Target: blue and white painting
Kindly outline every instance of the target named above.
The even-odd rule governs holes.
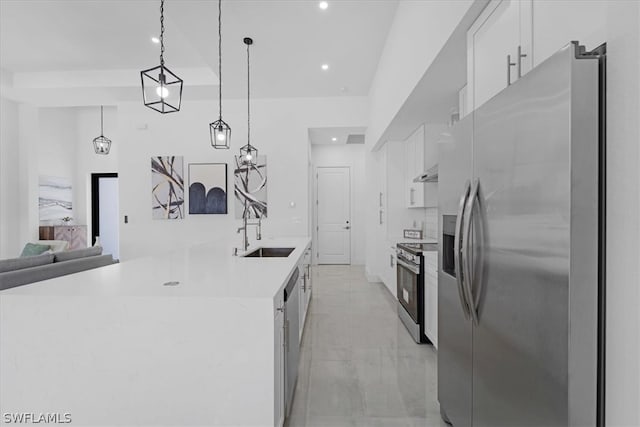
[[[189,214],[227,214],[227,163],[196,163],[194,164],[189,164]]]
[[[43,176],[39,176],[39,219],[41,223],[49,224],[52,223],[61,223],[62,219],[66,217],[73,217],[72,200],[72,183],[70,178],[63,177]]]

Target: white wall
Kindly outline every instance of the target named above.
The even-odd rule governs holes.
[[[88,239],[88,245],[92,234],[91,221],[91,173],[118,173],[118,155],[122,142],[118,134],[118,111],[116,107],[108,107],[104,106],[104,135],[112,140],[110,155],[99,155],[95,153],[92,140],[100,134],[100,112],[99,107],[86,107],[74,109],[76,121],[74,150],[76,154],[76,162],[74,172],[74,213],[78,223],[87,225]]]
[[[235,232],[241,221],[235,219],[233,189],[233,158],[238,152],[239,147],[246,144],[246,101],[242,100],[224,101],[224,118],[232,128],[231,150],[215,150],[210,146],[208,124],[218,117],[216,102],[194,101],[184,104],[180,113],[161,115],[145,107],[140,102],[120,104],[119,109],[119,134],[122,141],[119,153],[120,201],[121,226],[120,253],[122,260],[170,250],[172,247],[207,241],[231,242],[238,246],[241,238]],[[300,98],[251,100],[251,142],[259,149],[259,155],[267,155],[268,193],[268,218],[263,221],[263,236],[308,236],[310,217],[308,175],[308,127],[330,127],[363,126],[366,122],[367,98],[339,98]],[[188,163],[201,162],[228,162],[228,215],[187,215],[183,220],[151,220],[151,186],[150,157],[159,155],[184,155],[185,175]],[[124,214],[128,216],[129,224],[122,223]],[[289,207],[292,201],[296,207]]]
[[[342,144],[340,145],[313,145],[311,153],[314,171],[318,167],[349,167],[351,184],[351,265],[364,265],[366,256],[365,209],[365,144],[356,144],[350,145]],[[317,221],[317,213],[314,209],[313,215],[314,225]],[[315,200],[316,183],[314,182],[313,189],[313,200]],[[312,177],[315,181],[315,171]],[[316,246],[313,252],[318,252]]]
[[[406,1],[400,2],[386,41],[369,94],[371,102],[370,106],[369,125],[367,131],[367,147],[376,143],[404,102],[413,90],[473,2],[472,0],[432,0],[430,1]]]
[[[608,53],[607,66],[607,265],[607,270],[606,421],[607,426],[640,426],[640,303],[640,149],[640,87],[638,77],[640,73],[640,1],[609,1],[606,6],[605,29]]]
[[[19,180],[19,135],[18,104],[0,97],[0,259],[8,258],[20,252],[19,231],[19,221],[20,215],[18,197],[20,189]]]

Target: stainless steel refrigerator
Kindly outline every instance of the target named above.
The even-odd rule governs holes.
[[[449,136],[440,146],[439,187],[440,247],[438,297],[438,396],[443,417],[456,427],[481,426],[594,426],[601,416],[602,346],[602,317],[599,295],[602,291],[603,185],[602,147],[603,141],[602,79],[604,54],[588,53],[574,41],[452,127]]]

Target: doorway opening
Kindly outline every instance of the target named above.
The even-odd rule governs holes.
[[[91,240],[92,246],[98,240],[103,249],[103,254],[112,254],[114,259],[119,259],[119,198],[118,173],[95,173],[91,175],[91,220],[92,236]]]

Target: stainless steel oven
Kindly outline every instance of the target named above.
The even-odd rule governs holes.
[[[424,299],[423,295],[424,289],[424,261],[422,253],[422,247],[418,244],[413,244],[399,243],[397,246],[397,282],[398,314],[400,318],[412,337],[418,343],[429,342],[424,333]]]

